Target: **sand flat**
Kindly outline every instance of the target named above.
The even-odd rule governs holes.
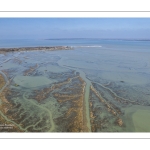
[[[45,85],[50,84],[56,81],[57,80],[50,80],[47,78],[43,76],[36,77],[26,76],[17,76],[14,78],[14,82],[19,85],[23,87],[29,88],[30,86],[31,88],[34,87],[41,86]]]
[[[150,110],[137,110],[132,116],[134,125],[135,127],[135,131],[138,132],[149,132],[150,130]]]

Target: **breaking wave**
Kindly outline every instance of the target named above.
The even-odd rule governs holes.
[[[103,46],[95,45],[93,46],[72,46],[72,47],[85,48],[90,48],[94,47],[94,48],[98,47],[102,47]]]

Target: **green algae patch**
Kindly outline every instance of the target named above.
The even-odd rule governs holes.
[[[150,111],[148,106],[142,106],[134,105],[136,106],[132,106],[124,109],[125,113],[124,120],[125,118],[126,124],[126,131],[131,132],[150,132]]]
[[[134,125],[135,127],[135,131],[138,132],[149,132],[150,130],[150,110],[137,110],[132,116]]]

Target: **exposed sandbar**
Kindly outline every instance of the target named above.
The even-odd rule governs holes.
[[[0,48],[0,53],[13,52],[19,51],[17,52],[21,51],[25,51],[40,50],[54,51],[57,50],[71,50],[74,48],[67,46],[53,46],[49,47],[27,47],[13,48]]]

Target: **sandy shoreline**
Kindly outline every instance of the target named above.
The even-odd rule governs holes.
[[[61,50],[71,50],[74,48],[67,46],[51,46],[49,47],[45,46],[47,47],[41,46],[43,47],[27,47],[13,48],[0,48],[0,54],[3,53],[10,52],[14,52],[19,51],[17,52],[22,51],[26,51],[41,50],[46,50],[50,51]]]

